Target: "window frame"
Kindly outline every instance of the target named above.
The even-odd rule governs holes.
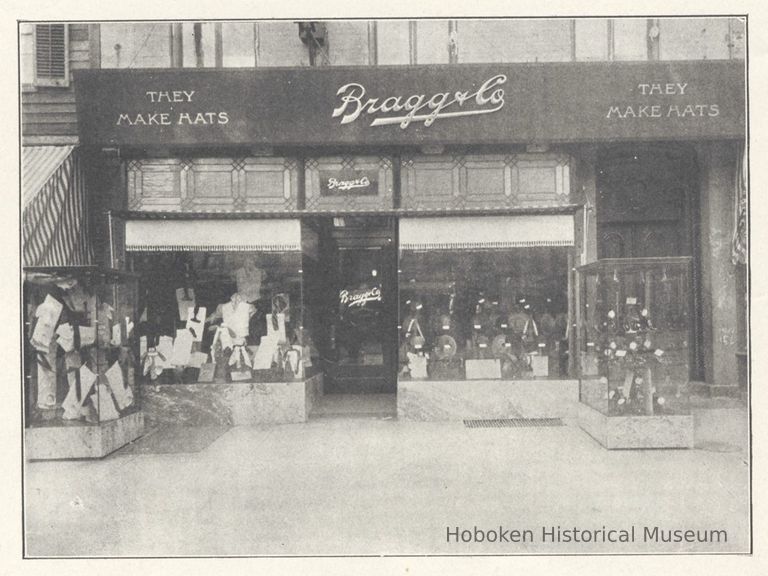
[[[33,65],[33,87],[53,87],[68,88],[70,85],[70,65],[69,42],[69,25],[65,23],[43,23],[35,22],[33,25],[33,48],[34,52]],[[63,46],[64,58],[64,74],[62,78],[40,77],[38,74],[38,68],[37,64],[38,58],[38,26],[51,26],[59,24],[63,26],[64,32]]]

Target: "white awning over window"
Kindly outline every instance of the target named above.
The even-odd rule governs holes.
[[[301,234],[300,221],[296,219],[226,220],[137,220],[127,221],[125,234],[126,250],[131,251],[263,251],[301,251]]]
[[[436,250],[505,248],[541,246],[574,246],[574,220],[572,215],[511,215],[509,216],[489,216],[404,218],[400,220],[399,236],[401,249],[423,250],[428,249]]]

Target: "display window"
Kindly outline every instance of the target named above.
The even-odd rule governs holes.
[[[568,372],[568,273],[569,247],[532,246],[505,248],[460,248],[448,250],[404,249],[400,251],[399,282],[400,379],[461,380],[494,379],[541,379],[566,377]]]
[[[173,252],[138,252],[133,255],[133,267],[140,276],[140,316],[137,331],[140,345],[141,377],[144,382],[155,384],[185,383],[266,382],[302,380],[312,368],[313,345],[303,322],[302,289],[302,252],[214,251]]]
[[[689,383],[693,347],[691,287],[691,259],[686,257],[666,258],[606,259],[581,267],[579,273],[578,353],[581,381],[581,401],[610,416],[648,416],[664,414],[685,414],[689,412]]]
[[[25,418],[27,427],[94,425],[118,419],[140,409],[140,399],[135,377],[136,281],[133,275],[87,267],[27,268],[24,273],[25,355]]]

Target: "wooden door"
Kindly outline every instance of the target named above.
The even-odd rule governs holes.
[[[692,162],[689,155],[681,151],[671,151],[662,149],[613,153],[606,156],[599,162],[597,184],[598,189],[597,202],[598,258],[631,258],[642,257],[691,256],[691,219]]]

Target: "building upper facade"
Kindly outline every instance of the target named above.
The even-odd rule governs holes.
[[[73,144],[78,142],[77,117],[72,73],[77,69],[242,68],[364,66],[403,66],[441,64],[612,62],[743,59],[745,55],[745,19],[723,18],[513,19],[334,20],[322,22],[271,21],[183,22],[118,22],[95,24],[63,23],[20,23],[20,41],[22,96],[22,132],[24,144]]]

